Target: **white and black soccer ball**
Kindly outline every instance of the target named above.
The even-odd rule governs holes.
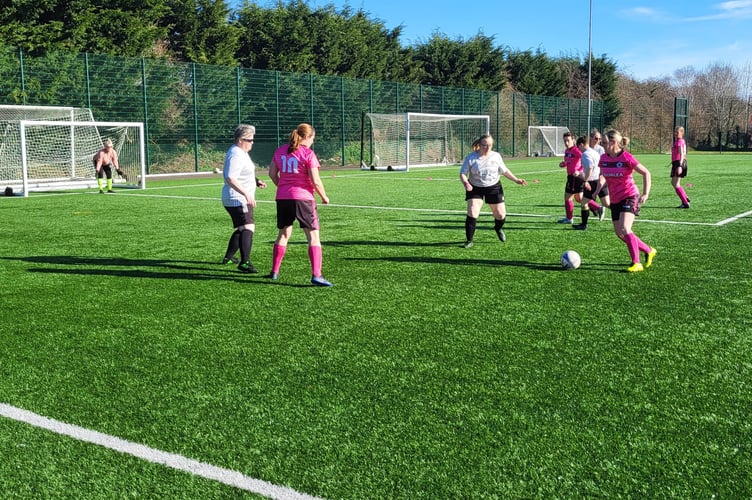
[[[580,266],[581,262],[581,257],[576,251],[572,250],[567,250],[561,255],[560,262],[562,268],[566,270],[572,270],[576,269]]]

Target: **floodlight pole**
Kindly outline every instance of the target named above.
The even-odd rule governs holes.
[[[592,0],[590,0],[589,19],[588,54],[588,101],[587,124],[587,134],[589,134],[591,130],[592,101],[591,94],[592,68]]]

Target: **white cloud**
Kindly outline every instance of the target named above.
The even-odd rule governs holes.
[[[662,11],[649,7],[640,6],[627,9],[622,11],[622,14],[627,17],[644,20],[645,19],[651,21],[662,21],[666,19],[665,15]]]
[[[724,2],[714,5],[714,8],[720,12],[713,14],[703,16],[691,17],[684,19],[688,22],[707,21],[730,19],[738,20],[743,19],[752,18],[752,0],[729,0],[731,1]]]

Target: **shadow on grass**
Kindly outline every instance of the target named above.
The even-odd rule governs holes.
[[[396,263],[408,263],[413,264],[417,263],[460,266],[467,266],[498,267],[502,266],[513,267],[522,267],[539,271],[549,271],[568,272],[557,263],[545,263],[517,260],[487,259],[481,259],[461,258],[455,259],[428,257],[413,257],[351,257],[345,258],[342,260],[363,261],[380,261]],[[590,264],[581,266],[578,271],[603,271],[626,270],[626,265],[610,263],[604,263],[600,264]]]
[[[456,241],[450,242],[422,242],[400,241],[357,240],[339,241],[327,240],[323,240],[321,244],[325,247],[340,247],[363,246],[390,247],[408,247],[412,248],[429,247],[458,247],[459,245]]]
[[[23,257],[0,257],[3,260],[13,260],[42,265],[47,267],[29,268],[27,272],[45,274],[61,274],[91,276],[111,276],[115,277],[184,280],[217,280],[233,282],[309,288],[316,287],[311,284],[291,284],[268,280],[265,273],[253,274],[242,274],[237,272],[233,265],[225,265],[203,261],[183,261],[160,259],[134,259],[118,257],[39,256],[25,256]]]
[[[484,259],[455,259],[422,257],[385,257],[363,258],[353,257],[347,258],[344,260],[363,261],[380,261],[396,263],[409,263],[411,264],[420,263],[441,265],[472,266],[476,266],[493,267],[504,266],[525,267],[537,270],[544,270],[548,271],[561,270],[560,266],[536,263],[525,261],[514,260]]]

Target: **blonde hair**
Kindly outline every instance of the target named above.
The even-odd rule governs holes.
[[[622,136],[621,132],[615,129],[611,129],[604,135],[610,140],[615,140],[620,145],[622,149],[626,148],[629,144],[629,138]]]
[[[291,132],[289,140],[288,153],[291,153],[297,150],[300,145],[302,141],[310,137],[315,134],[315,130],[310,124],[306,123],[301,123]]]

